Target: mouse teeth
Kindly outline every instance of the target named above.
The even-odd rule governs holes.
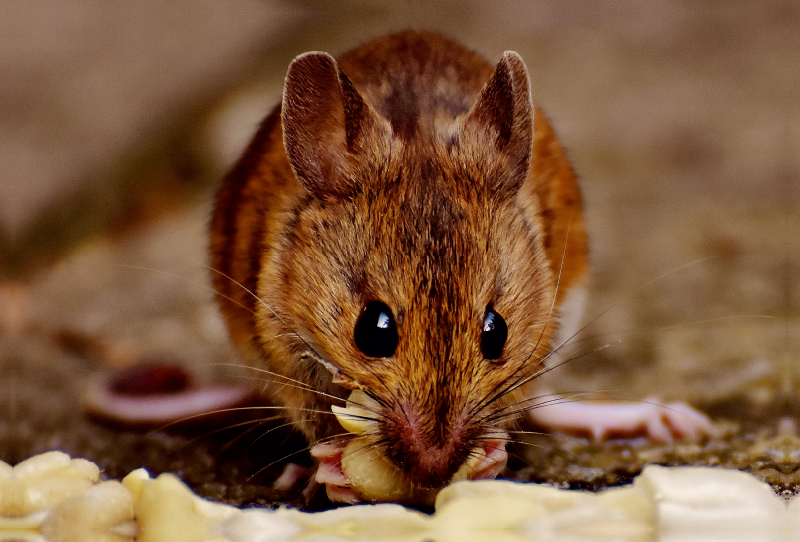
[[[346,407],[331,406],[332,411],[343,428],[349,432],[356,435],[364,435],[374,428],[377,409],[380,406],[362,390],[355,390],[351,394],[346,403]]]
[[[381,448],[375,445],[369,435],[376,433],[380,405],[361,390],[355,390],[350,394],[345,407],[331,406],[332,410],[342,427],[355,436],[344,445],[342,441],[334,443],[315,445],[311,454],[321,461],[316,477],[317,482],[325,485],[330,499],[339,502],[353,502],[354,495],[366,502],[383,502],[390,501],[408,504],[431,505],[439,489],[418,488],[411,478],[388,459]],[[452,481],[467,479],[493,479],[505,468],[508,456],[505,448],[508,436],[505,432],[497,431],[486,436],[481,445],[473,450],[470,456],[453,477]]]

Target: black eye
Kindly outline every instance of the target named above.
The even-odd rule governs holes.
[[[508,335],[508,328],[503,318],[489,306],[484,319],[481,338],[481,346],[484,358],[492,360],[500,358]]]
[[[372,301],[366,305],[355,326],[354,333],[354,338],[357,348],[367,356],[380,358],[393,356],[398,344],[399,338],[397,329],[391,309],[384,303],[377,301]]]

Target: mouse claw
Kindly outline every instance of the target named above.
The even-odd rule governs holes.
[[[695,440],[705,436],[713,436],[717,435],[717,429],[706,415],[683,402],[675,402],[663,404],[653,397],[644,401],[654,408],[650,418],[655,424],[657,419],[668,433],[662,441],[669,442],[672,437],[683,439]],[[648,433],[651,433],[648,425]]]
[[[325,487],[328,498],[331,502],[337,502],[351,504],[362,502],[361,498],[353,488],[350,480],[344,473],[342,467],[342,455],[348,443],[349,439],[313,445],[310,451],[311,455],[319,461],[315,477],[316,482]]]
[[[559,430],[571,433],[590,434],[594,440],[599,441],[615,436],[629,437],[644,434],[653,441],[661,443],[670,443],[677,439],[695,439],[705,436],[715,436],[716,429],[710,419],[704,414],[682,402],[676,402],[665,404],[656,399],[651,398],[640,403],[595,401],[555,402],[546,406],[530,409],[527,413],[530,420],[537,425],[552,430]]]

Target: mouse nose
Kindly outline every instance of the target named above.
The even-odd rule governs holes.
[[[452,448],[441,448],[427,447],[411,457],[413,457],[411,465],[412,470],[410,474],[412,478],[419,487],[426,488],[439,488],[449,483],[465,460],[455,458]]]
[[[449,416],[433,416],[427,419],[419,415],[410,407],[404,405],[399,416],[394,416],[393,435],[388,435],[390,444],[387,448],[387,456],[421,488],[440,488],[450,482],[455,474],[468,459],[470,447],[466,441],[463,423],[448,421]]]
[[[418,443],[412,442],[405,446],[405,450],[399,454],[402,468],[405,472],[418,487],[425,489],[441,488],[451,481],[467,458],[456,452],[456,447],[452,445],[438,446],[427,445],[423,442]]]

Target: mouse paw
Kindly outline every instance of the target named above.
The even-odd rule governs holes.
[[[713,436],[716,431],[710,419],[704,414],[682,402],[664,403],[652,398],[639,403],[594,401],[557,402],[528,410],[528,417],[535,424],[551,430],[558,430],[574,433],[590,434],[595,440],[602,440],[614,436],[632,436],[644,434],[653,441],[667,444],[677,438],[695,439],[704,436]]]
[[[452,480],[453,482],[464,479],[494,479],[504,470],[507,464],[508,456],[506,449],[507,436],[504,438],[490,439],[486,439],[478,449],[474,450],[471,456],[463,466],[457,471]]]
[[[318,484],[325,486],[327,495],[330,501],[351,504],[359,503],[363,500],[354,489],[350,480],[344,473],[342,467],[342,455],[350,439],[346,439],[332,442],[317,444],[312,447],[310,451],[311,455],[318,460],[318,464],[315,479]]]
[[[290,463],[285,465],[281,474],[273,483],[273,489],[280,491],[291,491],[309,481],[313,476],[315,472],[313,468],[309,467],[305,467],[296,463]]]

